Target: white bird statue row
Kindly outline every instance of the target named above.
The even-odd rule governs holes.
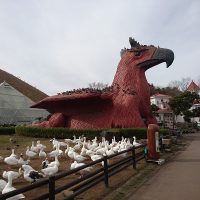
[[[5,187],[7,184],[7,188],[12,188],[12,181],[18,178],[23,175],[24,179],[29,182],[32,183],[44,177],[49,176],[56,174],[59,170],[60,164],[59,157],[64,155],[70,158],[72,162],[70,169],[73,169],[85,165],[84,161],[89,160],[95,161],[99,159],[103,158],[103,156],[109,156],[127,149],[130,148],[135,147],[140,145],[140,143],[136,142],[136,138],[134,135],[132,144],[130,139],[124,138],[117,142],[114,136],[110,144],[103,136],[101,141],[98,141],[96,136],[93,140],[88,140],[84,137],[75,138],[75,135],[73,139],[64,139],[63,141],[59,141],[54,138],[51,140],[52,144],[52,149],[49,153],[45,152],[46,150],[46,146],[40,143],[39,139],[35,145],[33,140],[31,147],[27,146],[25,154],[28,158],[28,160],[23,160],[23,154],[20,154],[19,160],[13,149],[12,150],[11,155],[4,158],[0,156],[0,160],[4,160],[5,163],[9,165],[16,165],[21,166],[18,172],[12,171],[3,171],[3,178],[8,180],[8,183],[4,180],[0,179],[0,189],[2,192],[9,191]],[[39,158],[46,159],[41,163],[43,164],[42,168],[40,172],[32,168],[30,164],[30,159],[38,157]],[[88,173],[92,170],[92,167],[87,167],[79,172],[82,176]],[[50,158],[54,158],[54,161],[48,162],[47,156]],[[24,198],[22,194],[17,197]],[[122,156],[126,156],[125,152]],[[62,147],[65,150],[61,150]]]

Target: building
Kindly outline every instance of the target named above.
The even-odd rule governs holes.
[[[174,122],[174,114],[172,110],[171,109],[168,104],[171,97],[171,96],[163,94],[156,94],[150,97],[151,104],[152,104],[156,105],[159,109],[155,114],[159,127],[160,126],[164,128],[173,128]]]
[[[23,94],[34,102],[37,102],[47,97],[48,95],[24,81],[20,79],[20,78],[13,75],[1,69],[0,70],[0,83],[4,82],[4,81],[9,84],[13,87],[18,91]]]
[[[200,100],[196,100],[195,102],[194,100],[193,106],[189,109],[192,110],[200,108]],[[200,116],[196,117],[191,118],[191,120],[192,122],[197,123],[198,127],[200,127]]]
[[[172,96],[161,94],[156,94],[150,97],[151,104],[154,104],[159,107],[159,110],[154,114],[156,114],[156,118],[159,125],[165,128],[173,128],[174,122],[178,122],[182,123],[186,121],[184,121],[184,116],[182,115],[175,116],[173,112],[168,104],[171,97]],[[200,87],[193,81],[192,80],[187,89],[187,91],[192,92],[199,94],[200,90]],[[195,109],[200,107],[200,101],[196,100],[193,105],[190,109],[191,110]],[[192,122],[196,122],[200,128],[200,116],[191,119]]]
[[[7,125],[11,124],[16,125],[26,124],[30,124],[37,119],[46,118],[49,114],[46,110],[42,109],[29,108],[32,106],[34,102],[26,96],[17,90],[5,81],[0,84],[0,125]]]
[[[193,80],[189,85],[187,89],[187,91],[192,92],[196,92],[194,93],[200,94],[200,88]],[[189,109],[191,110],[195,109],[200,108],[200,100],[195,100],[192,107]],[[200,116],[198,117],[191,118],[192,123],[193,122],[196,122],[199,128],[200,126]]]
[[[191,92],[195,92],[195,93],[199,94],[200,90],[200,87],[192,80],[188,87],[187,86],[187,91]]]
[[[155,104],[157,106],[161,109],[169,108],[169,105],[168,104],[171,97],[171,96],[163,94],[158,94],[160,93],[156,94],[150,97],[151,104]]]
[[[157,120],[158,124],[164,128],[168,128],[172,129],[174,125],[174,115],[173,111],[169,108],[163,108],[165,109],[160,109],[157,111],[158,115],[156,118],[157,118]]]

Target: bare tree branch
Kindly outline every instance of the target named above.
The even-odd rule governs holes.
[[[186,92],[187,88],[192,80],[190,77],[185,77],[187,78],[182,78],[180,81],[176,80],[175,81],[171,81],[169,84],[170,87],[175,87],[179,89],[179,90],[184,92],[185,90]]]
[[[109,85],[104,83],[98,82],[91,82],[93,83],[89,83],[88,86],[89,88],[102,90],[103,89],[109,86]]]

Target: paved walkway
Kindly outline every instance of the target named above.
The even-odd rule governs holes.
[[[161,169],[149,180],[136,191],[128,200],[200,200],[200,132],[191,136],[192,140],[190,144],[187,149],[183,151],[179,154],[171,161],[163,165]]]

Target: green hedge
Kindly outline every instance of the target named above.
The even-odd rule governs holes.
[[[26,136],[35,137],[52,138],[56,138],[60,139],[65,138],[72,138],[75,134],[77,138],[78,137],[84,135],[84,136],[94,138],[95,136],[100,134],[104,129],[77,129],[59,128],[43,128],[29,127],[25,127],[17,126],[15,129],[16,134]]]
[[[143,139],[147,138],[147,129],[145,128],[134,128],[114,129],[78,129],[58,128],[45,128],[25,127],[19,126],[15,128],[15,130],[16,134],[26,136],[34,137],[53,138],[61,139],[66,138],[71,138],[75,135],[77,137],[84,135],[86,137],[90,139],[94,138],[95,136],[99,137],[103,135],[102,132],[108,132],[104,134],[106,135],[105,136],[110,138],[114,136],[114,135],[119,138],[123,136],[127,138],[132,138],[130,137],[136,136],[137,139]],[[163,135],[169,135],[168,131],[164,129],[160,129],[160,134]]]
[[[15,134],[15,127],[0,127],[0,135],[10,135]]]

